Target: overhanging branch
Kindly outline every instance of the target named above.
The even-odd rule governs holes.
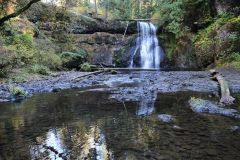
[[[7,21],[12,18],[16,17],[31,7],[33,4],[38,2],[42,0],[31,0],[30,2],[23,7],[18,10],[17,11],[13,13],[8,15],[1,18],[0,19],[0,25],[3,25],[5,21]]]

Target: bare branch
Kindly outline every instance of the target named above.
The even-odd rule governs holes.
[[[23,7],[18,10],[15,12],[11,14],[5,16],[1,18],[0,19],[0,26],[4,24],[5,21],[7,21],[12,18],[16,17],[31,7],[33,4],[38,2],[42,0],[31,0],[30,2]]]

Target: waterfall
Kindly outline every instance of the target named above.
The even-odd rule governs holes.
[[[156,35],[156,28],[152,23],[148,22],[138,22],[138,36],[136,40],[136,44],[134,53],[132,53],[130,65],[130,68],[132,68],[137,65],[134,64],[134,58],[136,54],[139,54],[140,58],[140,66],[145,69],[154,68],[159,69],[160,67],[160,62],[162,61],[163,57],[164,54],[162,49],[159,45],[158,39]]]

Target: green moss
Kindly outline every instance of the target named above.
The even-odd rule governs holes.
[[[47,52],[43,51],[39,51],[38,54],[37,58],[36,56],[36,61],[38,60],[39,63],[43,64],[43,65],[48,67],[49,69],[54,70],[61,69],[62,67],[62,61],[60,56],[54,53],[55,52],[50,50]]]
[[[46,75],[50,75],[51,73],[50,69],[47,67],[40,64],[41,65],[38,64],[33,65],[30,69],[30,72],[36,74]]]
[[[87,61],[88,55],[88,54],[85,50],[78,48],[80,49],[78,49],[73,52],[63,52],[60,56],[62,60],[63,64],[64,67],[68,68],[72,69],[70,68],[75,68],[79,69],[80,64],[81,64]]]
[[[23,82],[27,80],[27,74],[23,73],[19,74],[17,74],[11,77],[10,78],[9,82]]]
[[[90,72],[92,70],[90,64],[88,63],[84,63],[80,65],[80,67],[81,71],[88,72]]]
[[[10,93],[15,96],[22,97],[26,97],[27,95],[27,94],[23,89],[19,87],[11,86],[9,89]]]

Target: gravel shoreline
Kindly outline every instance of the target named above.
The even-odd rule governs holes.
[[[79,79],[78,77],[89,73],[84,72],[68,71],[70,72],[60,72],[52,76],[48,76],[44,78],[37,80],[33,80],[25,82],[19,83],[6,83],[0,84],[0,102],[9,101],[13,101],[19,98],[15,96],[10,93],[9,88],[13,86],[21,88],[22,90],[26,92],[28,97],[38,93],[58,92],[58,91],[66,89],[82,89],[88,87],[96,87],[96,86],[110,90],[112,90],[116,99],[137,99],[138,96],[152,92],[162,93],[184,91],[206,92],[208,93],[219,94],[219,87],[217,82],[213,81],[210,77],[210,73],[206,71],[173,71],[165,72],[167,71],[126,72],[120,72],[115,75],[108,73],[100,73],[96,75],[89,75],[85,77]],[[240,74],[229,71],[223,71],[224,75],[229,84],[230,90],[234,93],[240,92]]]

